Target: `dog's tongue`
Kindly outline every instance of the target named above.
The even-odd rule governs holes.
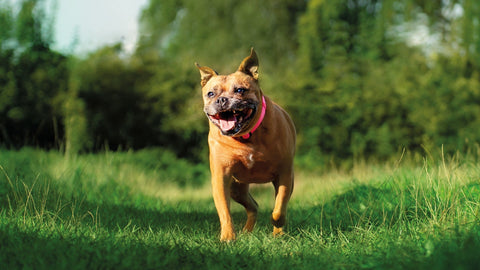
[[[229,117],[227,118],[229,119],[221,119],[219,120],[220,124],[222,130],[226,131],[230,130],[234,128],[235,124],[236,121],[234,116],[233,115]]]

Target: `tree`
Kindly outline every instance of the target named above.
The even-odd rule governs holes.
[[[296,45],[296,20],[298,15],[305,7],[305,2],[300,0],[264,1],[260,2],[251,0],[245,1],[201,0],[197,1],[189,0],[170,0],[164,1],[152,0],[147,8],[143,11],[140,21],[141,26],[140,51],[150,48],[158,49],[164,58],[178,64],[191,66],[193,61],[204,62],[210,62],[213,58],[217,67],[222,69],[237,64],[239,58],[240,60],[252,45],[261,53],[265,70],[274,69],[279,65],[292,60]]]
[[[0,107],[0,143],[9,146],[21,146],[25,144],[30,144],[48,147],[59,146],[62,138],[63,130],[61,118],[61,103],[60,98],[65,91],[68,77],[67,57],[50,49],[51,42],[53,35],[50,28],[45,26],[46,18],[42,10],[41,1],[25,0],[20,3],[18,15],[14,14],[11,8],[2,9],[0,17],[3,24],[11,30],[2,31],[1,37],[0,56],[2,60],[0,71],[0,96],[2,100]]]

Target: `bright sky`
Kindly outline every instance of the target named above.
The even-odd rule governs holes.
[[[84,53],[92,51],[102,46],[119,42],[123,42],[124,47],[127,51],[131,51],[135,48],[135,44],[138,36],[138,20],[142,9],[147,5],[149,0],[46,0],[45,7],[47,14],[53,14],[55,18],[55,49],[66,52],[72,52],[72,44],[77,44],[74,48],[74,53]],[[19,2],[19,0],[10,0],[11,3]]]
[[[56,48],[60,50],[70,50],[72,44],[77,37],[78,41],[75,51],[81,53],[91,51],[107,44],[111,44],[122,41],[127,51],[133,51],[138,35],[138,21],[141,11],[147,4],[149,0],[48,0],[47,3],[51,3],[57,2],[57,8],[55,26]],[[49,11],[53,5],[47,4],[47,8]]]

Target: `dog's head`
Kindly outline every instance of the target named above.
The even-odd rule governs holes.
[[[212,69],[208,67],[202,67],[196,64],[201,74],[201,81],[204,104],[204,111],[211,122],[220,129],[223,135],[232,136],[240,136],[246,134],[252,129],[259,117],[259,112],[261,108],[262,93],[258,83],[258,57],[252,47],[250,55],[243,60],[236,72],[228,75],[220,75]]]

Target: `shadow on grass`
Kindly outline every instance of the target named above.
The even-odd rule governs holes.
[[[473,269],[478,265],[479,260],[475,252],[480,248],[479,225],[468,232],[447,235],[430,240],[432,248],[427,255],[418,253],[417,245],[405,245],[393,243],[387,243],[382,250],[372,254],[367,254],[360,248],[349,256],[344,256],[341,249],[325,246],[312,246],[312,241],[294,236],[295,240],[289,238],[253,241],[252,239],[228,245],[222,244],[217,241],[219,227],[218,218],[211,201],[202,201],[195,204],[183,203],[151,209],[120,205],[106,204],[98,205],[85,203],[79,207],[84,211],[98,208],[99,223],[84,218],[78,229],[66,229],[58,228],[51,230],[34,227],[24,227],[6,222],[0,222],[0,269],[34,268],[39,269],[218,269],[235,268],[258,269],[266,266],[273,269],[315,269],[370,268],[393,269],[417,268],[451,269],[458,267]],[[358,187],[334,198],[319,208],[292,209],[289,215],[292,219],[289,230],[294,231],[299,229],[328,231],[335,226],[350,231],[352,226],[359,226],[366,221],[372,226],[381,221],[374,218],[381,210],[372,210],[369,215],[351,214],[368,206],[366,200],[372,200],[372,204],[381,205],[382,200],[372,197],[378,190],[365,187]],[[257,226],[272,226],[263,218],[270,215],[270,210],[264,209],[260,214],[261,220]],[[244,212],[235,212],[234,217],[239,223],[244,222]],[[205,211],[205,204],[212,204],[212,211]],[[88,230],[98,225],[100,230]],[[303,216],[309,218],[302,221]]]
[[[244,246],[240,248],[234,244],[226,244],[218,242],[219,221],[214,208],[210,211],[205,211],[204,203],[211,203],[213,208],[213,202],[200,202],[195,204],[165,205],[165,208],[154,210],[122,205],[104,204],[100,205],[83,203],[78,210],[85,211],[97,208],[98,223],[87,218],[81,220],[77,228],[63,229],[59,227],[53,230],[4,222],[0,223],[0,269],[17,269],[24,268],[47,269],[211,269],[244,268],[253,269],[263,265],[279,269],[302,266],[301,258],[290,260],[286,264],[282,254],[268,251],[270,247],[257,247],[266,255],[260,256],[256,252],[246,251]],[[244,213],[236,212],[233,217],[240,222],[244,221]],[[194,205],[201,205],[201,210],[195,209]]]
[[[72,269],[178,269],[194,269],[259,268],[266,265],[274,269],[301,268],[315,268],[334,269],[349,266],[357,269],[360,265],[384,268],[395,268],[421,266],[428,268],[433,265],[438,269],[449,269],[453,266],[463,266],[467,269],[478,264],[474,251],[480,248],[479,228],[474,228],[470,231],[431,240],[433,249],[428,252],[414,245],[407,246],[391,243],[374,255],[362,253],[360,245],[357,252],[361,257],[343,256],[342,249],[334,246],[311,246],[315,241],[304,239],[299,231],[322,231],[322,235],[335,235],[339,232],[354,232],[354,228],[393,228],[397,223],[413,221],[420,222],[430,218],[433,214],[424,203],[429,202],[441,205],[442,201],[433,194],[423,194],[425,200],[418,200],[418,194],[410,192],[408,188],[381,188],[365,185],[359,185],[334,197],[323,205],[304,207],[289,207],[288,230],[295,240],[294,244],[289,243],[288,238],[263,242],[250,240],[231,245],[223,245],[218,242],[219,222],[212,198],[193,202],[163,203],[152,203],[153,198],[137,201],[131,198],[123,203],[104,202],[100,203],[85,201],[71,204],[58,212],[56,200],[47,200],[45,212],[57,212],[57,225],[53,229],[37,224],[33,226],[20,226],[16,222],[0,221],[0,269],[34,268],[39,269],[65,268]],[[272,209],[261,204],[257,227],[254,233],[263,237],[265,232],[270,232],[272,227],[269,221]],[[234,211],[233,216],[237,232],[246,220],[244,211]],[[50,185],[48,196],[68,201],[73,199],[62,197],[62,190]],[[466,186],[466,194],[473,200],[478,194],[478,184]],[[0,183],[0,195],[14,197],[10,185]],[[3,197],[0,201],[0,212],[4,215],[12,203]],[[128,197],[128,190],[118,189],[109,186],[107,190],[114,190],[117,198]],[[24,209],[34,217],[37,209],[27,203]],[[40,191],[32,196],[39,199],[45,191],[37,184]],[[63,229],[63,223],[69,223],[69,228]],[[266,189],[259,192],[271,193]],[[25,214],[20,211],[16,215]]]
[[[229,262],[235,265],[235,257],[231,257],[227,254],[223,254],[218,250],[213,250],[197,245],[188,246],[172,244],[167,242],[147,243],[133,239],[122,239],[102,235],[94,239],[90,237],[71,237],[63,238],[61,234],[55,233],[44,235],[34,231],[25,231],[13,226],[7,227],[3,226],[0,235],[0,266],[4,269],[23,269],[27,268],[42,269],[180,269],[218,269],[223,268],[218,266]],[[246,261],[254,261],[252,256]],[[208,267],[209,265],[218,267]],[[242,261],[247,258],[243,257]]]

